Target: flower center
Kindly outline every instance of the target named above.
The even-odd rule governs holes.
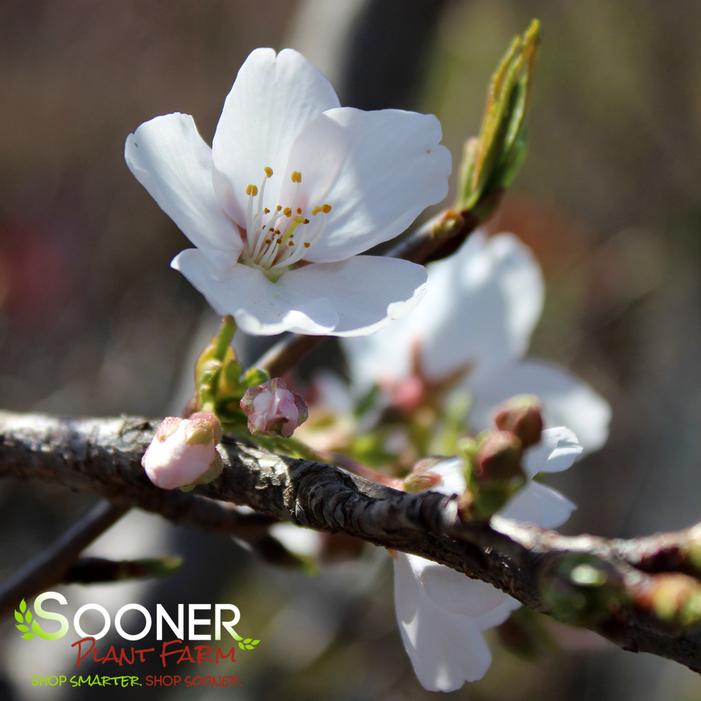
[[[326,203],[309,208],[303,206],[299,190],[302,179],[302,172],[292,171],[291,180],[295,184],[292,206],[278,204],[273,208],[265,206],[264,196],[267,181],[273,176],[273,169],[266,165],[264,169],[264,177],[260,185],[248,184],[245,190],[248,200],[244,248],[242,254],[242,262],[261,269],[270,279],[275,280],[288,268],[301,260],[315,241],[322,235],[327,219],[324,215],[328,214],[332,209],[331,205]]]

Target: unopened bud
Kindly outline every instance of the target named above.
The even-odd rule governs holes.
[[[248,428],[251,433],[259,433],[278,434],[288,438],[307,419],[308,413],[307,406],[303,398],[288,389],[284,382],[278,377],[262,384],[248,389],[241,400],[240,404],[241,408],[248,418]]]
[[[520,488],[525,484],[526,476],[521,464],[522,452],[521,441],[513,434],[506,431],[490,431],[480,436],[477,440],[460,441],[459,452],[463,457],[467,466],[467,476],[468,488],[461,497],[458,505],[460,517],[464,520],[487,520],[502,509]]]
[[[683,549],[683,553],[687,562],[689,567],[697,574],[701,574],[701,527],[695,526],[689,533],[687,545]]]
[[[147,475],[153,484],[163,489],[188,488],[211,481],[219,476],[223,467],[221,459],[216,449],[216,444],[222,439],[222,430],[218,419],[211,412],[197,412],[188,418],[166,417],[160,424],[152,441],[141,460]]]
[[[216,444],[220,442],[222,438],[222,427],[217,417],[211,412],[202,411],[192,414],[188,419],[188,423],[185,428],[186,442],[189,445],[205,445]]]
[[[411,472],[407,477],[404,478],[402,487],[404,491],[412,493],[419,493],[423,491],[429,490],[434,488],[442,483],[442,477],[438,474],[425,471]]]
[[[518,437],[507,431],[491,431],[484,439],[479,446],[475,458],[475,466],[476,476],[479,481],[498,482],[508,481],[515,477],[523,475],[523,471],[521,463],[522,451],[522,444]]]
[[[412,375],[392,384],[390,391],[391,401],[392,405],[405,412],[409,413],[415,410],[421,406],[425,399],[426,391],[426,385],[421,377]]]
[[[504,508],[517,491],[522,487],[525,481],[525,477],[515,477],[510,480],[502,482],[473,483],[461,496],[458,503],[458,508],[460,516],[463,521],[487,521],[495,514]]]
[[[548,564],[543,572],[541,587],[543,601],[554,617],[562,622],[574,625],[593,625],[604,621],[621,608],[629,601],[620,573],[610,564],[595,556],[587,554],[571,553],[559,557]]]
[[[524,449],[534,445],[540,442],[544,424],[539,401],[535,396],[523,395],[510,399],[499,406],[494,417],[494,424],[499,430],[511,432],[519,438]]]
[[[651,609],[658,618],[670,624],[686,629],[693,628],[701,625],[701,585],[695,578],[682,574],[671,573],[655,575],[653,584],[637,598],[636,603],[644,608]]]

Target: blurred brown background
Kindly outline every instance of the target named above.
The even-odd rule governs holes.
[[[491,228],[516,232],[533,247],[544,268],[548,285],[547,309],[534,341],[534,353],[567,364],[609,398],[615,412],[609,445],[555,482],[580,505],[567,530],[624,536],[683,526],[701,518],[701,311],[701,90],[701,4],[692,1],[594,0],[584,3],[406,0],[214,1],[2,0],[0,16],[0,407],[71,414],[162,413],[174,402],[194,335],[203,324],[204,300],[167,264],[186,240],[128,172],[122,154],[125,136],[148,117],[173,111],[190,112],[208,141],[239,64],[254,46],[298,47],[334,80],[344,103],[364,107],[405,106],[438,114],[456,161],[462,140],[477,130],[488,76],[509,41],[534,16],[542,20],[544,35],[530,125],[529,154],[523,171]],[[181,691],[193,699],[228,694],[244,699],[429,699],[414,679],[394,625],[390,570],[382,558],[369,566],[327,572],[312,580],[258,564],[228,539],[177,529],[138,514],[103,546],[176,552],[189,558],[181,574],[137,594],[176,601],[232,599],[266,644],[239,667],[245,686],[235,691]],[[494,646],[496,663],[483,681],[453,696],[486,700],[701,699],[701,680],[679,666],[562,635],[564,647],[528,664]],[[0,483],[0,577],[9,572],[93,502],[55,487]],[[60,698],[58,692],[30,688],[29,675],[50,672],[47,662],[35,661],[8,622],[0,625],[0,699]],[[101,588],[103,597],[121,597],[117,589]]]

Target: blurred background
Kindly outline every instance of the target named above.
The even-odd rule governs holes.
[[[533,16],[542,19],[544,38],[538,67],[526,165],[489,228],[514,231],[533,248],[547,276],[547,306],[531,352],[568,366],[609,398],[615,416],[606,448],[552,482],[580,505],[565,531],[629,536],[685,526],[701,518],[701,362],[701,90],[701,4],[690,0],[669,3],[628,0],[570,3],[469,0],[218,0],[2,1],[0,15],[0,408],[90,415],[177,411],[187,391],[194,344],[213,328],[202,298],[168,264],[186,240],[125,168],[124,137],[148,117],[173,111],[191,112],[208,142],[239,64],[257,45],[300,49],[334,81],[343,103],[365,108],[406,107],[438,114],[455,160],[466,137],[477,132],[488,77],[510,40]],[[171,526],[152,516],[134,513],[95,544],[91,552],[119,557],[179,552],[187,559],[180,573],[165,581],[70,590],[71,601],[236,601],[251,633],[265,642],[236,665],[243,685],[237,690],[142,690],[149,698],[235,696],[241,699],[429,699],[414,677],[395,628],[389,558],[369,552],[362,563],[326,569],[313,578],[261,564],[228,538]],[[594,638],[559,629],[559,647],[531,661],[521,660],[490,635],[496,661],[484,680],[452,696],[485,700],[701,699],[701,678],[673,663],[620,651]],[[13,571],[92,505],[94,499],[42,484],[0,482],[0,578]],[[30,676],[70,671],[73,656],[55,643],[26,643],[6,620],[0,623],[0,700],[91,696],[96,691],[32,689]]]

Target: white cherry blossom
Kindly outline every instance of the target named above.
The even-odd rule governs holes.
[[[548,361],[525,357],[533,330],[542,312],[544,289],[541,271],[530,250],[511,234],[500,234],[490,238],[482,231],[474,232],[456,254],[429,266],[428,290],[425,297],[408,318],[394,322],[372,337],[343,340],[354,386],[361,387],[374,381],[388,387],[411,381],[417,359],[425,380],[438,383],[445,378],[464,371],[456,389],[468,393],[472,402],[469,417],[470,428],[479,431],[490,427],[494,408],[503,401],[516,395],[536,395],[542,403],[546,426],[565,425],[573,429],[585,450],[596,450],[606,442],[611,411],[608,403],[589,387],[565,370]]]
[[[441,127],[434,116],[399,110],[366,111],[341,107],[331,84],[295,50],[256,49],[244,62],[228,95],[210,148],[198,133],[192,116],[176,113],[157,117],[144,123],[126,140],[125,158],[133,174],[196,247],[182,252],[171,263],[200,291],[219,314],[232,314],[243,332],[266,335],[289,331],[306,334],[350,336],[370,333],[412,309],[424,293],[425,268],[399,259],[358,254],[403,232],[424,208],[445,198],[452,159],[441,143]]]
[[[418,679],[424,688],[433,691],[453,691],[484,676],[491,663],[491,654],[482,632],[504,622],[520,603],[505,593],[482,581],[471,579],[456,571],[415,555],[396,553],[394,560],[395,609],[401,637]],[[575,507],[573,503],[553,489],[529,479],[528,484],[500,511],[493,524],[497,528],[500,519],[517,520],[549,528],[557,527],[566,521]],[[539,472],[558,472],[569,468],[583,451],[573,432],[563,426],[544,430],[540,443],[526,450],[523,467],[530,478]],[[437,463],[428,471],[441,476],[441,482],[431,489],[447,494],[461,494],[466,488],[462,458],[450,458]]]

